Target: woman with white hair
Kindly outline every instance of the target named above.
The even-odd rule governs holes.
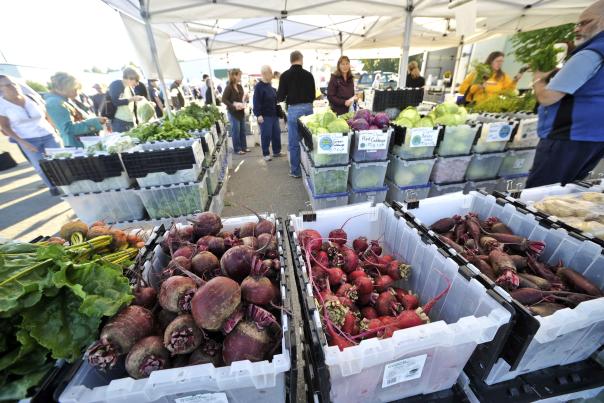
[[[68,73],[59,72],[51,77],[51,92],[46,99],[46,105],[49,116],[60,134],[65,147],[84,147],[78,137],[97,135],[108,119],[104,117],[93,117],[80,107],[74,102],[80,85],[76,78]]]
[[[257,119],[259,124],[261,137],[261,144],[264,160],[268,161],[272,160],[268,146],[272,144],[273,157],[281,157],[281,145],[279,119],[277,108],[277,98],[276,91],[272,85],[273,73],[270,66],[264,65],[261,70],[262,77],[255,87],[253,101],[253,112]]]

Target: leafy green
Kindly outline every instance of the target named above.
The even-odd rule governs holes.
[[[512,91],[507,91],[494,96],[488,97],[480,102],[478,102],[472,107],[472,111],[476,113],[482,112],[493,113],[513,112],[520,111],[531,111],[534,109],[536,101],[532,93],[527,93],[521,96]]]
[[[482,84],[490,78],[493,73],[490,65],[476,61],[475,60],[472,64],[475,73],[475,77],[472,84]]]
[[[565,24],[560,26],[516,33],[512,38],[513,53],[517,61],[528,66],[534,71],[541,71],[546,72],[554,69],[557,63],[556,56],[560,52],[553,47],[558,43],[570,43],[574,38],[574,24]]]
[[[26,396],[29,389],[37,385],[41,381],[52,366],[52,364],[48,364],[36,368],[36,370],[18,378],[14,379],[0,381],[0,401],[10,401],[19,400]]]

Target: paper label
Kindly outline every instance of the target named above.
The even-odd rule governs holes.
[[[486,142],[492,142],[507,141],[510,139],[512,132],[512,125],[508,124],[504,122],[498,122],[496,123],[491,123],[489,126]]]
[[[409,147],[431,147],[436,146],[438,138],[439,129],[428,128],[414,128],[408,129],[408,135],[410,136],[409,143]]]
[[[193,395],[175,399],[174,402],[177,403],[228,403],[227,397],[225,393],[210,393],[208,394],[203,394]]]
[[[362,131],[358,133],[358,150],[371,151],[384,150],[388,148],[388,133],[380,130],[369,130],[367,131]]]
[[[419,356],[408,358],[388,364],[385,366],[382,388],[388,387],[399,383],[408,381],[419,378],[421,377],[427,356],[427,353]]]
[[[525,163],[525,159],[523,158],[518,158],[520,159],[516,159],[513,164],[513,169],[520,169],[524,167]]]
[[[317,135],[317,141],[318,147],[317,154],[343,154],[348,153],[349,149],[348,136],[346,136],[341,133],[330,133],[328,134],[323,134]]]

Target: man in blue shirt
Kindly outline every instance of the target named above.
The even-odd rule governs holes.
[[[527,187],[535,187],[559,182],[563,184],[585,178],[604,156],[604,126],[601,122],[601,117],[604,110],[604,0],[600,0],[583,11],[575,27],[576,47],[568,61],[552,78],[552,72],[535,72],[533,85],[536,97],[539,103],[539,114],[538,133],[541,139],[538,145],[534,163],[527,182]]]

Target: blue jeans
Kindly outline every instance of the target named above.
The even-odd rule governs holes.
[[[113,132],[124,133],[128,131],[134,127],[134,123],[121,120],[121,119],[114,118],[111,122],[111,127]]]
[[[301,175],[300,160],[300,147],[299,143],[300,139],[298,132],[297,121],[299,117],[312,114],[313,110],[312,103],[306,104],[297,104],[288,106],[287,127],[288,125],[288,145],[290,165],[290,172],[294,175]]]
[[[262,124],[260,124],[261,144],[262,148],[263,156],[267,156],[270,155],[269,149],[269,145],[272,144],[272,150],[274,155],[281,153],[281,144],[280,133],[279,118],[276,116],[263,116],[264,120]]]
[[[50,188],[54,187],[44,173],[40,167],[39,161],[44,158],[44,153],[46,148],[59,148],[60,146],[52,135],[46,135],[48,136],[28,139],[24,139],[29,143],[36,147],[39,150],[36,152],[31,151],[26,148],[19,145],[20,149],[30,162],[35,170],[39,175],[45,184]]]
[[[245,121],[238,119],[229,112],[228,113],[228,118],[230,123],[231,129],[231,135],[233,144],[234,152],[237,153],[241,151],[245,151],[247,148],[246,136],[245,131]]]

